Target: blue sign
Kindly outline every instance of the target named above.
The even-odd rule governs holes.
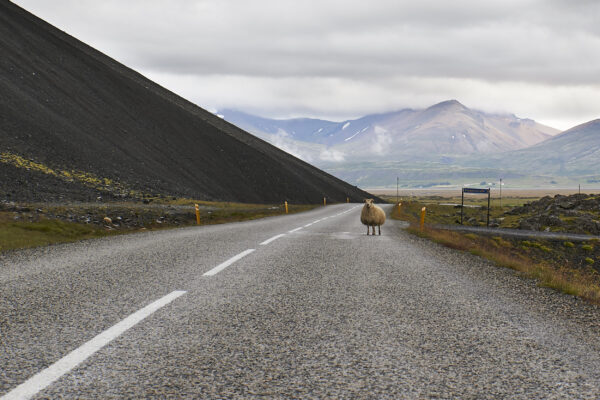
[[[463,188],[463,193],[472,193],[485,194],[489,194],[490,192],[490,188],[486,189],[468,188]]]

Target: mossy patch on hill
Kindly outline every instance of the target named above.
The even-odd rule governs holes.
[[[128,197],[133,198],[140,198],[145,197],[143,193],[133,189],[127,185],[105,177],[100,177],[92,173],[83,171],[52,168],[44,163],[25,158],[17,154],[5,151],[0,154],[0,162],[11,165],[15,167],[39,172],[56,177],[66,182],[77,182],[91,188],[101,191],[119,195],[124,198]]]

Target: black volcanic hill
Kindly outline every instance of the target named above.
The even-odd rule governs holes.
[[[228,123],[145,78],[141,75],[50,25],[8,1],[0,1],[0,176],[0,197],[16,200],[94,199],[104,184],[106,190],[116,184],[122,193],[150,193],[213,200],[272,203],[288,200],[299,203],[320,203],[324,195],[332,201],[345,201],[347,196],[357,202],[370,195],[292,156]]]

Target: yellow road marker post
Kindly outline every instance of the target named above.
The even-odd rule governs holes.
[[[347,203],[351,202],[350,201],[349,197],[347,197]]]
[[[286,201],[284,202],[285,208],[285,213],[288,214],[288,202]]]
[[[423,231],[424,227],[425,216],[426,212],[426,207],[422,207],[421,212],[420,226],[420,230]]]
[[[398,213],[399,215],[401,211],[401,207],[402,203],[400,202],[399,201],[397,205],[398,209]]]
[[[324,196],[323,201],[324,206],[326,206],[326,196],[325,198]]]
[[[200,215],[199,205],[197,204],[195,204],[195,210],[197,225],[199,225],[201,224]]]

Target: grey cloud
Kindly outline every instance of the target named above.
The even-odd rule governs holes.
[[[585,93],[588,99],[597,99],[600,64],[600,2],[579,0],[423,1],[273,0],[134,1],[16,0],[18,4],[130,66],[152,76],[160,76],[175,86],[182,82],[201,82],[205,87],[173,86],[173,90],[196,90],[190,96],[205,105],[213,95],[212,105],[230,102],[260,104],[263,110],[302,111],[349,114],[374,107],[361,94],[383,97],[374,102],[380,107],[418,106],[442,96],[473,100],[491,107],[511,109],[511,104],[496,104],[488,99],[475,99],[485,93],[499,101],[509,101],[508,88],[523,91],[514,97],[538,101],[549,93],[563,95],[545,107],[547,111],[572,100],[570,93]],[[315,92],[328,100],[321,103]],[[222,87],[213,86],[211,82],[221,82]],[[235,88],[233,81],[245,89]]]
[[[264,0],[266,1],[128,2],[126,6],[116,1],[92,2],[52,2],[52,6],[63,10],[75,26],[101,41],[116,58],[145,69],[190,74],[230,74],[260,76],[339,76],[355,79],[397,75],[483,79],[489,81],[533,81],[557,84],[579,84],[596,81],[600,63],[600,44],[593,12],[599,8],[593,2],[535,1],[482,2],[478,1],[423,1],[417,2],[381,1],[373,2]],[[36,4],[35,0],[22,0],[23,5]]]

